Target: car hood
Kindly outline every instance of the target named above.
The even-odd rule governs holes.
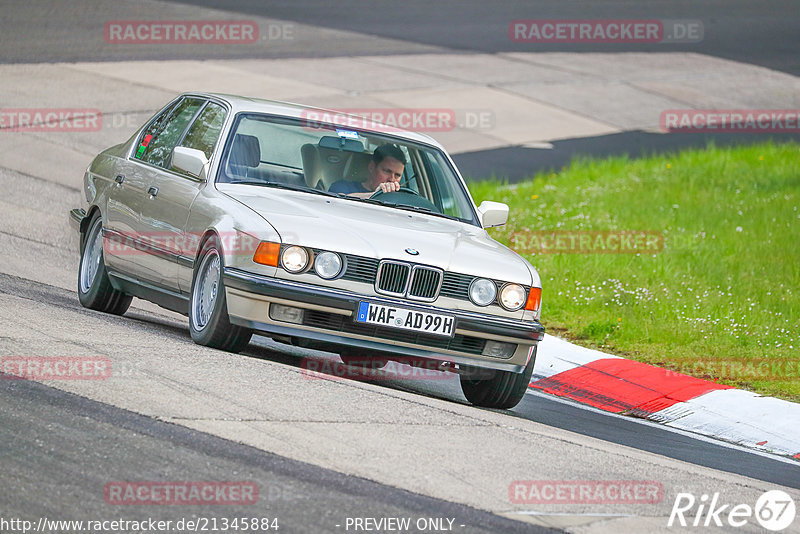
[[[439,217],[351,200],[257,186],[224,184],[216,184],[219,190],[241,202],[259,214],[277,230],[284,244],[295,244],[377,259],[395,259],[438,267],[448,271],[531,285],[532,277],[526,261],[514,252],[491,238],[483,229],[473,225]],[[413,256],[407,250],[419,252]]]

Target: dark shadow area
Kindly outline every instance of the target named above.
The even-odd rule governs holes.
[[[800,21],[797,3],[791,0],[776,0],[767,6],[745,0],[712,0],[700,3],[693,0],[600,2],[585,0],[566,2],[555,0],[484,2],[473,0],[440,0],[432,10],[429,2],[422,0],[399,2],[380,0],[366,4],[356,1],[328,2],[324,0],[287,1],[282,0],[266,3],[260,0],[169,0],[175,3],[206,7],[354,32],[462,51],[491,53],[512,52],[693,52],[755,64],[793,74],[800,74]],[[509,23],[519,19],[604,20],[694,20],[702,22],[703,36],[699,42],[665,43],[518,43],[509,38]],[[318,50],[318,56],[329,56],[336,45],[332,43]]]
[[[515,525],[490,514],[385,487],[375,483],[334,473],[143,416],[29,381],[4,379],[0,383],[0,401],[6,409],[0,415],[0,440],[14,457],[22,451],[38,449],[27,444],[36,436],[47,436],[48,442],[41,452],[46,456],[50,447],[62,447],[66,440],[74,441],[73,448],[101,453],[111,447],[116,451],[111,465],[106,454],[102,459],[85,457],[79,464],[83,476],[91,477],[100,489],[89,495],[90,487],[81,487],[75,498],[102,505],[102,486],[109,480],[127,480],[131,476],[129,466],[134,465],[140,477],[142,472],[141,457],[159,459],[146,468],[157,474],[168,464],[177,470],[173,480],[182,480],[189,472],[194,477],[207,472],[209,465],[227,461],[238,462],[234,469],[245,470],[255,468],[267,470],[264,476],[254,475],[256,481],[281,479],[280,487],[296,487],[297,477],[330,480],[310,493],[303,487],[297,489],[316,502],[316,511],[322,514],[331,509],[334,496],[346,494],[345,505],[354,509],[382,510],[400,495],[413,499],[408,509],[422,510],[451,506],[463,513],[472,525]],[[800,489],[800,465],[787,464],[768,457],[675,432],[631,418],[621,418],[537,394],[526,394],[518,406],[504,414],[683,461]],[[444,374],[410,375],[407,366],[374,371],[364,371],[341,363],[336,355],[276,343],[256,335],[241,355],[230,355],[231,359],[248,357],[264,360],[299,369],[311,379],[354,385],[367,382],[392,390],[401,390],[465,405],[457,379]],[[0,273],[0,292],[73,310],[82,309],[68,290]],[[117,317],[84,310],[96,318],[127,325],[139,337],[169,336],[192,343],[187,332],[176,321],[138,311],[129,316]],[[34,470],[29,495],[38,495],[42,481],[50,471]],[[19,511],[33,514],[37,512],[36,499],[21,495]],[[299,509],[290,505],[283,516],[299,522],[306,505],[304,501]],[[145,454],[148,448],[174,452],[178,460]],[[76,480],[74,472],[63,472],[56,481]],[[22,470],[6,473],[8,480],[19,480]],[[104,443],[103,447],[86,449],[84,443]],[[186,459],[197,452],[202,456],[190,462]],[[21,414],[12,427],[14,409]],[[31,421],[36,422],[42,428],[30,430]],[[85,470],[85,465],[96,466],[89,474]],[[139,437],[132,443],[131,431]],[[274,469],[276,465],[285,467],[278,472]],[[267,489],[271,483],[259,482]],[[52,432],[56,426],[64,432]]]
[[[634,418],[627,419],[584,408],[577,404],[559,401],[540,394],[534,395],[526,394],[522,401],[509,415],[587,436],[690,463],[790,487],[800,489],[800,463],[793,465],[751,452],[710,440],[698,439],[690,434],[679,433],[659,426],[645,424]]]
[[[245,0],[169,0],[156,6],[133,2],[105,2],[85,0],[75,2],[6,0],[0,25],[0,63],[38,63],[42,62],[320,57],[417,53],[424,51],[455,53],[560,52],[691,52],[753,64],[796,75],[800,74],[800,20],[794,0],[776,0],[766,5],[745,0],[673,1],[652,0],[611,2],[550,0],[491,2],[472,0],[440,0],[433,9],[429,1],[413,0],[402,2],[379,0],[367,3],[348,0],[331,3],[323,0],[279,1]],[[272,29],[263,24],[256,44],[206,44],[199,46],[163,44],[113,44],[105,41],[104,26],[113,21],[203,20],[197,8],[217,8],[221,19],[242,20],[257,16],[273,21]],[[575,20],[660,21],[665,40],[681,41],[673,22],[702,27],[702,35],[678,42],[586,43],[566,42],[517,42],[508,34],[511,23],[518,20]],[[340,37],[314,31],[314,27],[344,31],[387,40],[379,42],[352,34]],[[277,36],[270,33],[284,23],[302,25],[306,28]]]
[[[377,483],[357,476],[350,476],[75,395],[31,381],[1,380],[0,399],[4,408],[0,416],[0,465],[8,491],[0,490],[6,516],[64,518],[64,510],[88,510],[117,519],[147,523],[147,517],[175,523],[184,518],[206,517],[206,527],[168,529],[172,532],[205,531],[345,532],[345,518],[372,515],[379,517],[450,517],[463,533],[530,532],[552,532],[556,530],[519,522],[481,510]],[[147,502],[150,493],[136,492],[136,498],[145,500],[144,506],[122,506],[109,500],[105,487],[132,484],[124,480],[164,486],[192,484],[211,487],[211,493],[203,492],[203,504],[163,506],[170,498],[165,492]],[[258,518],[276,518],[277,528],[220,528],[225,518]],[[216,485],[248,485],[255,488],[255,503],[231,493],[215,491]]]
[[[612,156],[628,155],[633,158],[652,155],[673,153],[686,148],[704,148],[711,143],[717,146],[747,145],[772,141],[776,143],[800,142],[800,134],[757,134],[735,133],[720,134],[698,133],[685,133],[665,134],[640,131],[631,131],[622,133],[591,137],[570,139],[552,142],[553,149],[544,149],[521,147],[512,147],[455,154],[453,159],[467,182],[492,178],[514,182],[522,181],[540,172],[558,170],[568,165],[576,157],[606,158]]]

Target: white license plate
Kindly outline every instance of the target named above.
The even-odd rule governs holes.
[[[356,322],[383,326],[408,330],[431,334],[452,337],[455,327],[455,318],[451,316],[382,305],[369,302],[361,301],[355,318]]]

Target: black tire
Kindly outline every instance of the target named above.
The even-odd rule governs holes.
[[[80,248],[81,256],[78,274],[78,297],[82,306],[94,310],[117,315],[125,314],[131,303],[132,297],[114,288],[111,283],[104,263],[102,237],[102,219],[99,212],[95,212],[90,220],[87,231],[83,237]]]
[[[189,320],[191,337],[197,344],[231,352],[238,353],[248,345],[253,333],[251,329],[231,324],[228,313],[224,286],[222,277],[223,267],[222,256],[214,236],[205,241],[198,259],[193,279],[189,311]]]
[[[471,379],[467,376],[460,376],[462,391],[469,402],[477,406],[498,409],[509,409],[515,407],[522,399],[528,387],[535,363],[537,347],[534,346],[533,352],[527,365],[522,373],[515,373],[507,371],[495,371],[493,377],[484,379]]]

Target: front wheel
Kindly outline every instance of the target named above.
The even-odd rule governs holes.
[[[231,352],[239,352],[247,346],[253,334],[251,329],[231,324],[228,313],[224,287],[222,279],[223,265],[216,239],[211,238],[204,243],[202,251],[198,260],[199,266],[196,270],[193,281],[189,311],[189,318],[191,337],[198,344]]]
[[[515,407],[522,399],[528,387],[535,363],[537,347],[534,346],[531,356],[523,372],[517,373],[497,370],[491,378],[481,379],[471,379],[467,376],[460,376],[462,391],[469,402],[477,406],[499,409],[509,409]]]
[[[132,301],[132,297],[114,289],[108,276],[104,261],[103,250],[102,219],[99,212],[95,212],[89,224],[89,228],[82,243],[80,264],[78,274],[78,292],[79,300],[82,306],[94,310],[117,315],[121,315],[126,312]]]

